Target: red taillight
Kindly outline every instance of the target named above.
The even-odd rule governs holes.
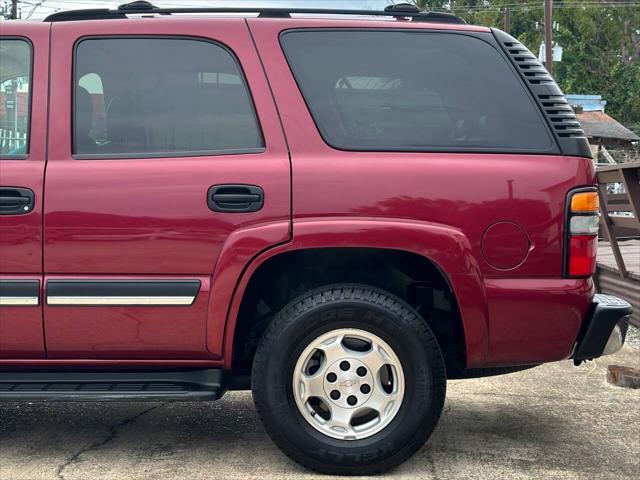
[[[580,189],[569,193],[567,204],[566,225],[565,275],[571,277],[586,277],[594,274],[596,269],[597,239],[599,219],[598,202],[598,193],[594,186]]]
[[[568,264],[568,275],[574,277],[579,277],[592,275],[595,271],[597,247],[597,236],[589,235],[578,235],[576,236],[570,236],[568,252],[569,253]]]

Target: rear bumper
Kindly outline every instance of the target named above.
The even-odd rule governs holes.
[[[572,357],[575,360],[585,360],[592,359],[617,352],[621,349],[624,343],[629,323],[629,316],[632,310],[631,305],[624,300],[609,295],[595,294],[593,301],[593,307],[585,320]]]

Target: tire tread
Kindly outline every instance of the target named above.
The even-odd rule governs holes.
[[[279,449],[293,460],[312,470],[327,474],[378,474],[396,467],[410,457],[423,445],[434,429],[442,411],[446,389],[446,371],[440,348],[428,325],[416,311],[401,299],[390,293],[378,288],[357,284],[337,284],[317,288],[297,297],[277,313],[261,339],[254,360],[252,379],[252,390],[255,405],[265,429]],[[420,435],[416,435],[400,450],[382,461],[375,462],[375,458],[368,458],[367,465],[357,467],[327,464],[307,456],[301,457],[300,453],[273,424],[273,420],[262,401],[261,394],[267,388],[264,370],[272,346],[276,344],[285,327],[310,310],[328,303],[348,300],[356,300],[379,306],[397,316],[421,338],[429,357],[438,359],[432,367],[431,375],[436,383],[445,385],[437,395],[428,422]]]

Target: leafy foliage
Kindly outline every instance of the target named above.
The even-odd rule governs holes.
[[[564,92],[582,94],[600,94],[607,102],[607,112],[636,131],[640,133],[640,2],[560,0],[555,0],[553,16],[554,26],[553,41],[564,48],[563,61],[554,63],[554,76]],[[503,7],[509,5],[511,20],[511,35],[517,38],[536,54],[544,38],[544,16],[543,1],[485,0],[418,0],[419,6],[433,10],[449,11],[463,18],[470,24],[479,24],[503,29]]]

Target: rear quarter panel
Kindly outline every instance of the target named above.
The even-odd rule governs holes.
[[[280,20],[249,22],[277,101],[292,155],[294,243],[301,223],[317,219],[341,217],[345,219],[384,218],[445,225],[460,231],[466,238],[478,266],[483,288],[482,298],[475,298],[477,310],[488,311],[486,330],[489,338],[484,352],[468,352],[469,366],[544,362],[569,357],[583,317],[589,307],[593,288],[591,280],[562,280],[564,206],[567,192],[577,186],[595,184],[591,159],[553,155],[438,153],[378,153],[337,151],[326,145],[319,134],[289,69],[278,40],[279,33],[291,25]],[[524,230],[528,238],[528,252],[524,261],[510,269],[497,269],[484,259],[481,244],[483,234],[489,226],[502,221],[514,222]],[[300,28],[327,27],[354,27],[353,22],[308,20],[295,25]],[[387,235],[380,235],[378,244],[381,248],[391,243]],[[468,349],[475,341],[466,338]],[[393,29],[399,22],[388,22]],[[436,25],[424,28],[443,28]]]

